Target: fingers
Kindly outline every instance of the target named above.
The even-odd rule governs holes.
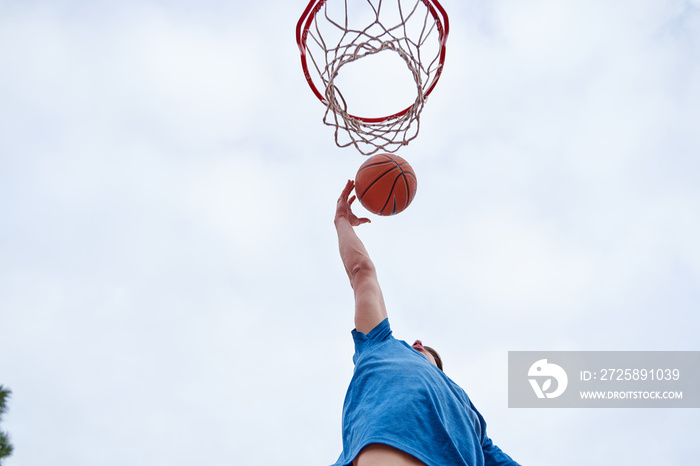
[[[344,188],[339,199],[343,200],[347,199],[354,187],[354,181],[349,179]]]
[[[355,187],[355,184],[353,180],[348,180],[338,200],[338,208],[336,216],[341,215],[348,218],[353,226],[356,226],[367,223],[371,223],[370,218],[358,218],[352,213],[351,206],[358,196],[354,195],[350,196],[350,194]]]

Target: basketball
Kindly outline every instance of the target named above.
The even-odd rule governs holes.
[[[375,214],[385,216],[398,214],[407,208],[415,196],[417,188],[417,180],[414,170],[406,160],[396,155],[390,154],[379,154],[371,157],[360,166],[355,179],[355,192],[360,203],[369,211]]]

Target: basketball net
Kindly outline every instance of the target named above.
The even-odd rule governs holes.
[[[428,96],[439,79],[444,62],[446,41],[449,29],[447,13],[436,0],[311,0],[297,24],[297,41],[306,78],[313,92],[326,107],[323,123],[335,128],[335,142],[340,147],[354,146],[365,156],[381,151],[393,153],[416,137],[420,126],[419,117]],[[383,117],[369,117],[354,115],[348,112],[348,105],[336,82],[341,69],[344,65],[381,52],[394,52],[405,62],[416,85],[415,101],[404,109]]]

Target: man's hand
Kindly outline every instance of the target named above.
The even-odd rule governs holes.
[[[349,179],[339,198],[337,204],[335,219],[336,225],[339,220],[344,218],[348,220],[351,226],[355,227],[362,224],[372,222],[367,218],[359,218],[351,211],[351,204],[355,201],[356,197],[355,195],[349,198],[350,194],[354,188],[354,181]]]

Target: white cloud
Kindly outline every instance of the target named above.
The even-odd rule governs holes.
[[[282,229],[282,223],[286,220],[284,195],[277,182],[279,175],[274,172],[274,168],[267,167],[252,156],[246,157],[242,156],[231,160],[222,160],[220,164],[208,168],[202,173],[190,173],[191,180],[186,181],[192,186],[185,185],[181,200],[191,210],[191,214],[199,217],[213,229],[231,237],[232,241],[243,247],[252,247],[259,250],[272,241]]]
[[[468,243],[474,245],[469,258],[473,263],[469,268],[464,281],[486,296],[489,301],[506,305],[510,308],[540,308],[542,312],[552,312],[547,303],[560,301],[563,297],[579,293],[587,285],[591,272],[591,261],[566,243],[562,244],[560,232],[548,230],[544,225],[529,225],[512,212],[507,216],[476,219],[472,234],[467,236]]]

